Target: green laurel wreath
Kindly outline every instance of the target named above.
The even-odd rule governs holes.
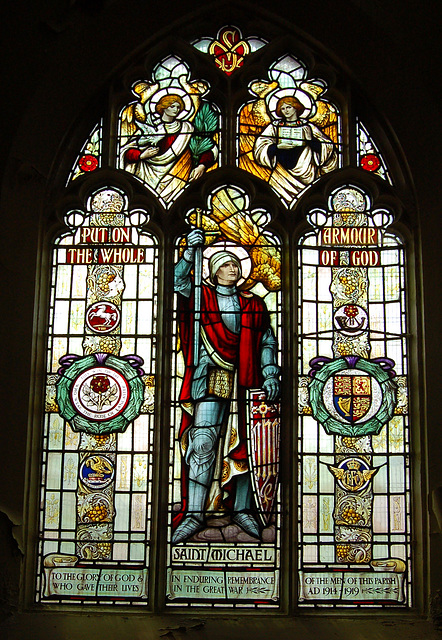
[[[128,403],[123,412],[117,416],[105,421],[96,421],[79,415],[72,403],[70,394],[72,386],[76,378],[84,371],[97,366],[97,361],[94,355],[79,358],[65,370],[57,383],[57,402],[59,407],[60,415],[69,422],[73,430],[99,435],[125,431],[129,423],[139,415],[144,398],[144,384],[138,373],[127,361],[112,355],[106,356],[105,365],[117,370],[127,381],[130,391]]]

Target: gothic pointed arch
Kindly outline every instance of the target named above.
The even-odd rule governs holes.
[[[87,115],[76,149],[70,148],[57,169],[51,201],[53,239],[50,246],[44,403],[40,442],[39,543],[36,555],[35,599],[39,604],[129,607],[133,610],[189,610],[284,611],[411,608],[419,576],[413,565],[412,543],[410,370],[410,254],[414,242],[409,190],[400,152],[357,86],[320,46],[275,19],[268,27],[258,11],[256,21],[247,20],[247,3],[240,3],[224,23],[201,11],[202,21],[186,19],[165,34],[155,36],[112,76],[99,110]]]

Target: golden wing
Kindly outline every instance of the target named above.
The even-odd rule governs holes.
[[[150,100],[150,99],[159,88],[159,83],[154,83],[141,82],[136,84],[133,88],[134,93],[135,93],[139,96],[141,104],[143,105]]]
[[[139,103],[133,103],[127,106],[123,111],[121,117],[121,129],[122,145],[136,132],[137,128],[136,121],[145,122],[146,118],[146,114],[142,104],[138,102]]]
[[[315,125],[336,144],[338,143],[338,116],[336,108],[328,102],[318,99],[325,90],[323,86],[313,83],[303,82],[300,86],[301,89],[310,95],[316,104],[316,111],[314,116],[308,120]]]
[[[367,469],[369,470],[364,470],[362,471],[364,482],[366,482],[370,480],[377,472],[378,469]]]
[[[268,239],[262,235],[261,231],[249,213],[240,210],[230,197],[227,190],[222,189],[212,198],[212,213],[211,218],[218,223],[220,231],[229,239],[240,245],[250,247],[249,252],[252,264],[252,271],[246,282],[241,285],[242,290],[251,288],[258,280],[270,291],[278,290],[281,286],[281,278],[280,274],[281,268],[279,249],[270,245]]]
[[[271,174],[271,170],[256,163],[253,154],[254,145],[257,138],[265,127],[270,121],[266,113],[264,100],[259,100],[255,102],[247,104],[241,109],[239,117],[239,167],[267,182]]]
[[[342,468],[338,468],[334,467],[331,465],[329,465],[328,468],[333,475],[339,480],[341,480],[344,478],[345,470]]]
[[[179,79],[180,84],[189,96],[192,101],[194,108],[193,112],[188,120],[193,120],[198,110],[201,103],[201,96],[207,92],[208,88],[208,84],[202,81],[197,81],[190,83],[186,80],[188,79],[184,76],[180,76]]]
[[[239,245],[249,247],[248,251],[252,264],[252,269],[248,278],[241,286],[242,290],[249,289],[259,281],[270,291],[280,290],[281,284],[281,278],[280,274],[281,268],[280,254],[278,249],[270,245],[268,239],[262,236],[260,229],[248,213],[239,209],[226,190],[222,188],[212,199],[212,210],[209,214],[205,213],[202,216],[201,225],[206,234],[205,242],[208,246],[217,240],[222,235]],[[192,213],[189,220],[191,224],[196,224],[196,214]],[[184,250],[185,244],[184,239],[180,251]]]
[[[145,105],[159,88],[159,84],[157,83],[150,84],[145,82],[139,82],[133,88],[133,92],[139,96],[139,102],[135,102],[130,104],[123,109],[121,116],[121,144],[124,145],[127,140],[137,131],[137,121],[144,123],[146,120],[146,112]]]
[[[255,175],[261,179],[267,181],[271,174],[271,170],[256,163],[253,156],[253,150],[256,139],[267,125],[272,121],[267,111],[265,97],[279,86],[277,82],[268,83],[264,81],[255,81],[250,88],[252,93],[258,96],[256,100],[245,105],[241,110],[239,116],[239,167],[244,170]]]

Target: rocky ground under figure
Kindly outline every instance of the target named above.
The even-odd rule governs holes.
[[[257,543],[258,539],[248,534],[238,525],[233,523],[230,516],[215,517],[208,518],[206,522],[206,526],[195,534],[187,539],[186,542],[228,542]],[[264,543],[272,543],[275,539],[275,526],[273,523],[265,527],[261,532],[261,537],[260,541]]]

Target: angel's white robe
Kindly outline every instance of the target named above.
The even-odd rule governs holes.
[[[299,156],[290,166],[286,166],[278,160],[278,153],[275,148],[280,140],[280,126],[288,127],[292,126],[279,121],[275,121],[267,126],[256,140],[253,151],[254,158],[257,163],[272,170],[269,180],[269,185],[285,200],[290,204],[299,192],[324,173],[330,172],[337,167],[337,154],[332,142],[316,125],[304,123],[296,127],[302,130],[302,136],[305,144],[293,148]],[[308,143],[313,140],[317,140],[317,145]],[[285,150],[287,155],[290,155],[290,150]]]
[[[175,138],[170,146],[168,146],[164,152],[136,162],[126,164],[125,169],[136,176],[150,187],[167,202],[173,199],[176,195],[176,191],[183,188],[183,181],[179,179],[175,176],[169,175],[172,168],[187,148],[194,129],[193,125],[185,120],[176,120],[171,123],[165,123],[161,125],[161,130],[158,130],[157,134],[160,138],[162,130],[165,132],[163,137],[170,136],[174,136]],[[135,148],[143,151],[143,147],[139,145],[139,139],[134,138],[122,148],[121,158],[123,158],[128,149]],[[171,183],[175,184],[178,181],[180,183],[171,189]]]

